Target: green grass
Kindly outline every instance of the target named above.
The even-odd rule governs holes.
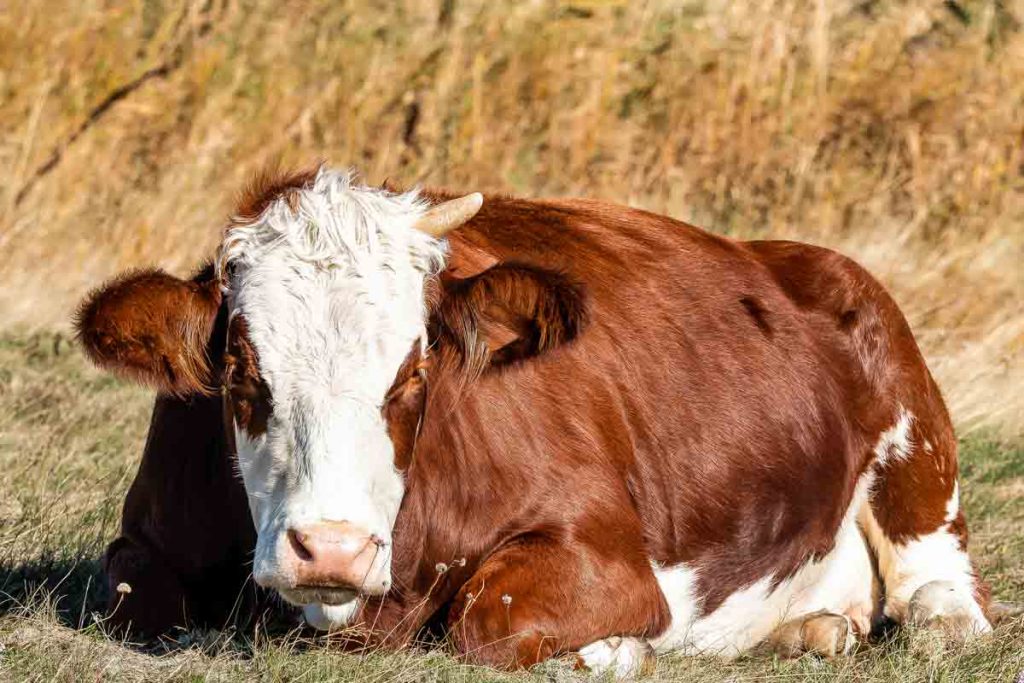
[[[126,644],[105,636],[95,618],[103,603],[98,556],[116,532],[121,500],[137,465],[149,417],[150,393],[92,370],[65,337],[43,334],[31,337],[0,338],[0,554],[0,679],[9,680],[354,680],[567,680],[582,676],[564,662],[552,662],[528,674],[502,674],[461,664],[442,651],[414,650],[358,656],[339,653],[323,640],[280,635],[183,632],[158,643]],[[958,651],[946,650],[926,633],[903,632],[887,644],[863,647],[856,655],[826,662],[810,656],[789,662],[768,656],[750,656],[729,664],[706,658],[660,657],[655,680],[702,681],[821,680],[1012,681],[1024,668],[1024,619],[1000,625],[995,634]],[[1019,600],[1024,594],[1024,447],[981,437],[962,442],[963,497],[972,531],[971,550],[998,599]]]

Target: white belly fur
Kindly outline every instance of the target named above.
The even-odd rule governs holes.
[[[687,655],[706,654],[734,657],[757,645],[776,628],[787,621],[819,610],[841,613],[864,609],[869,615],[873,606],[873,589],[874,571],[866,543],[857,524],[857,513],[866,502],[873,475],[867,473],[861,479],[838,532],[834,550],[820,561],[808,563],[772,590],[773,576],[767,576],[731,595],[713,612],[700,616],[700,605],[695,595],[696,573],[689,566],[653,567],[670,609],[672,619],[668,630],[649,641],[657,652],[679,651]]]

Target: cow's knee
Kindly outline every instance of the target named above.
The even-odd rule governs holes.
[[[485,606],[477,605],[461,614],[450,624],[449,629],[456,652],[460,658],[473,663],[509,670],[530,667],[555,655],[559,650],[556,639],[530,620],[517,616],[513,617],[507,610],[498,611],[489,609]]]
[[[952,641],[963,642],[973,636],[991,631],[991,626],[982,613],[973,595],[967,592],[958,584],[950,581],[933,581],[923,585],[915,591],[909,602],[907,609],[907,624],[939,631]]]
[[[960,640],[992,629],[984,615],[988,600],[987,589],[977,576],[967,550],[967,527],[960,505],[956,444],[951,427],[943,414],[936,418],[936,409],[923,406],[914,413],[902,408],[893,426],[882,434],[876,447],[875,481],[869,503],[860,510],[858,520],[878,561],[878,570],[884,585],[884,615],[896,623],[939,628]]]
[[[174,627],[184,625],[188,617],[186,593],[177,576],[165,563],[152,556],[151,552],[122,536],[110,544],[104,559],[104,565],[108,590],[108,599],[105,624],[110,631],[123,636],[153,637]]]

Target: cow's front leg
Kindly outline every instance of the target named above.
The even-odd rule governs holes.
[[[580,658],[580,664],[588,664],[586,654],[608,654],[596,644],[612,637],[629,644],[662,631],[669,618],[667,606],[638,540],[616,554],[584,543],[540,537],[519,540],[491,555],[459,592],[451,606],[448,618],[448,630],[460,655],[470,661],[501,668],[528,667],[559,654],[577,652],[589,645]],[[644,666],[650,659],[635,657],[638,666]]]
[[[161,633],[173,625],[186,625],[189,618],[195,618],[192,601],[178,577],[162,558],[155,557],[153,552],[123,536],[110,544],[103,561],[109,591],[106,624],[111,631],[119,636],[130,634],[152,637]]]

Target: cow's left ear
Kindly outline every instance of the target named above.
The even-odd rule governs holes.
[[[465,254],[441,277],[439,298],[431,316],[431,335],[439,344],[452,346],[471,373],[480,373],[491,367],[503,366],[536,356],[575,339],[587,324],[587,304],[584,288],[558,272],[518,263],[502,263],[479,252],[466,259]]]

